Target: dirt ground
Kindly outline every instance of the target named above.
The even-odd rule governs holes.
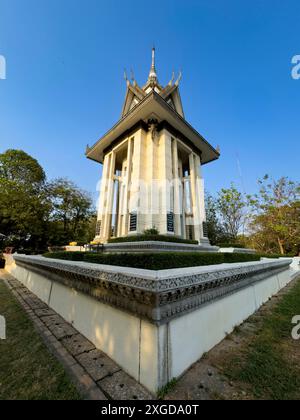
[[[234,367],[234,363],[243,363],[243,359],[249,347],[262,331],[264,322],[272,313],[284,296],[291,292],[295,285],[300,283],[300,278],[294,280],[286,287],[260,308],[258,312],[252,316],[225,339],[191,367],[179,380],[175,382],[165,394],[164,399],[167,400],[250,400],[259,399],[255,395],[255,389],[249,383],[235,380],[230,380],[228,373],[230,366]],[[287,339],[280,345],[286,348],[286,353],[289,358],[289,363],[300,367],[300,343],[291,339]]]

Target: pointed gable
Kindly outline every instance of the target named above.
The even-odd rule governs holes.
[[[122,111],[122,117],[126,116],[130,111],[142,101],[144,97],[154,91],[162,97],[167,103],[170,106],[182,117],[184,117],[183,109],[179,91],[179,83],[181,79],[181,72],[176,82],[174,84],[175,76],[174,71],[171,79],[169,83],[164,87],[159,84],[155,64],[155,47],[152,50],[152,63],[147,82],[143,87],[140,87],[132,74],[132,83],[129,81],[125,71],[125,79],[127,83],[127,87],[125,99]]]

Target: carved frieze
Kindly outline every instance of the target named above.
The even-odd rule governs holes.
[[[154,271],[115,267],[108,267],[87,263],[47,259],[43,257],[16,255],[15,260],[17,265],[49,279],[86,294],[102,302],[130,312],[139,317],[143,317],[157,324],[165,323],[172,318],[177,317],[185,313],[198,308],[202,305],[242,289],[288,269],[292,260],[284,259],[238,264],[201,267],[192,267],[188,269],[179,269],[167,271]]]

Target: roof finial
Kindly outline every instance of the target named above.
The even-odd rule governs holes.
[[[126,82],[127,86],[131,85],[130,84],[130,81],[128,80],[127,73],[126,69],[124,69],[124,78]]]
[[[152,82],[157,82],[157,77],[155,65],[155,51],[156,51],[154,46],[153,45],[152,52],[152,62],[151,69],[150,71],[148,80]]]
[[[176,86],[178,86],[182,78],[182,72],[180,69],[180,72],[178,78],[175,83]]]
[[[152,51],[152,68],[155,68],[155,47],[153,44]]]
[[[172,77],[168,85],[171,86],[172,86],[175,79],[175,73],[173,70],[172,75]]]
[[[137,82],[136,82],[133,69],[131,69],[131,79],[134,86],[138,85],[137,84]]]

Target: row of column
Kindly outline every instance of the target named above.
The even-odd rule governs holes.
[[[114,205],[116,212],[114,223],[115,227],[114,236],[126,236],[128,232],[130,211],[129,205],[130,201],[130,194],[140,199],[139,182],[142,170],[142,159],[141,154],[142,140],[141,136],[128,139],[126,166],[126,172],[122,166],[121,177],[115,176],[116,158],[116,150],[112,151],[105,156],[104,160],[98,216],[98,220],[101,224],[100,233],[97,238],[104,242],[111,237]],[[159,152],[171,159],[169,163],[161,162],[162,166],[160,174],[164,180],[173,180],[173,196],[170,211],[174,212],[174,234],[181,237],[186,238],[186,225],[192,223],[195,239],[200,241],[203,236],[203,221],[205,221],[204,189],[200,157],[193,152],[189,153],[189,178],[181,177],[179,171],[178,140],[169,137],[170,142],[163,138],[163,147]],[[148,215],[142,215],[140,223],[138,213],[138,226],[137,230],[140,234],[145,228],[152,227],[147,225],[151,222],[155,223],[155,217],[151,213],[151,208]],[[165,217],[165,226],[167,226],[167,203],[171,198],[163,196],[161,214],[156,217]],[[189,192],[191,211],[192,213],[186,221],[187,206],[186,196]],[[153,198],[151,191],[149,204],[151,207]],[[155,175],[151,169],[150,178]],[[117,182],[119,183],[117,190],[114,189]]]

